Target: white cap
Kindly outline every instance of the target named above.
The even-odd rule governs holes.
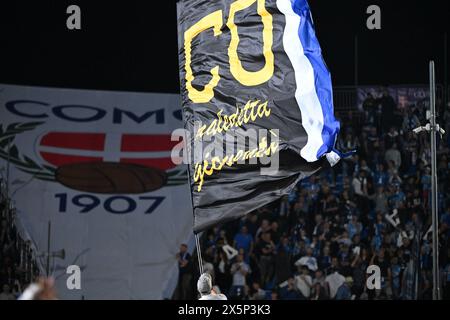
[[[210,274],[208,273],[203,273],[200,277],[197,282],[197,289],[199,293],[203,295],[205,294],[209,294],[211,293],[212,285],[212,279]]]

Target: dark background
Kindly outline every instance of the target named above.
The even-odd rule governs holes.
[[[78,1],[52,0],[0,2],[0,83],[97,89],[141,91],[179,92],[177,45],[176,0]],[[355,81],[355,35],[358,35],[358,84],[419,84],[428,82],[428,59],[436,60],[437,83],[445,83],[444,67],[449,54],[445,52],[444,38],[449,38],[450,5],[448,0],[409,1],[403,0],[368,1],[364,0],[309,0],[325,59],[331,71],[335,85],[353,85]],[[381,6],[382,30],[369,31],[366,27],[366,9],[371,3]],[[66,27],[66,7],[74,3],[81,7],[82,30],[69,31]]]

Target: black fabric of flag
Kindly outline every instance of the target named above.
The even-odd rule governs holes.
[[[199,232],[217,224],[238,218],[289,193],[299,180],[339,161],[341,155],[334,148],[340,126],[333,114],[332,90],[330,74],[322,58],[320,47],[316,37],[308,3],[303,0],[183,0],[178,3],[178,32],[181,94],[185,127],[189,133],[186,140],[190,161],[189,170],[194,212],[194,232]],[[236,143],[234,151],[220,155],[203,151],[214,141],[223,141],[225,134],[237,136],[237,141],[252,129],[256,130],[265,129],[269,132],[264,142],[260,135],[256,139],[250,138],[243,146]],[[279,159],[279,169],[267,174],[260,170],[271,166],[263,160],[276,155]],[[250,159],[257,162],[250,165]],[[258,150],[251,148],[256,145]]]

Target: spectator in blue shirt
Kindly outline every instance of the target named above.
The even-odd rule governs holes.
[[[241,227],[241,232],[235,235],[234,240],[234,247],[238,250],[243,249],[246,256],[250,254],[252,252],[253,246],[253,236],[248,233],[248,229],[245,225]]]
[[[295,285],[294,277],[290,277],[287,281],[287,285],[281,288],[280,291],[280,298],[283,300],[300,300],[302,296],[301,295],[297,289]]]
[[[336,293],[335,299],[338,300],[351,300],[352,298],[351,287],[353,283],[353,281],[352,277],[347,277],[345,280],[345,281],[338,289]]]

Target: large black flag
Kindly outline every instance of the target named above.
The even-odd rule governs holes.
[[[322,57],[320,47],[316,37],[308,3],[304,0],[181,0],[178,4],[178,27],[181,92],[188,150],[190,178],[194,210],[194,231],[199,232],[218,223],[240,217],[288,193],[299,180],[312,174],[322,167],[335,164],[341,156],[333,149],[340,126],[333,114],[331,78]]]

